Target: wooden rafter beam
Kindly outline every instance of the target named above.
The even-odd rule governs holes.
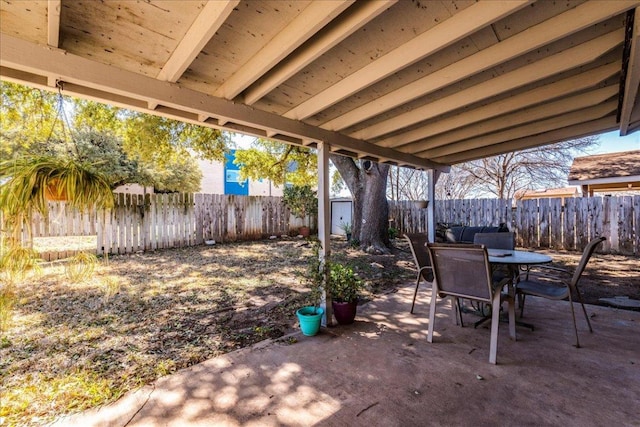
[[[239,2],[239,0],[230,0],[228,1],[212,1],[206,2],[203,8],[191,26],[157,76],[157,80],[176,82],[189,66],[215,33],[225,21]]]
[[[620,110],[620,135],[624,136],[629,133],[632,113],[634,106],[639,105],[638,94],[640,83],[640,6],[634,11],[634,20],[632,32],[631,43],[629,54],[622,106]]]
[[[507,2],[478,2],[416,37],[355,72],[285,113],[285,117],[302,120],[311,116],[333,105],[355,93],[408,66],[444,48],[494,22],[526,6],[531,1],[523,0],[515,0]]]
[[[586,2],[568,11],[529,28],[509,38],[393,91],[322,124],[323,128],[331,130],[342,130],[391,109],[464,79],[472,75],[491,68],[531,51],[546,45],[625,11],[640,1]]]
[[[621,43],[624,39],[624,29],[619,29],[572,48],[550,56],[533,63],[435,101],[380,122],[359,131],[350,134],[350,136],[360,139],[370,140],[440,115],[509,91],[591,62]]]
[[[561,142],[570,139],[580,138],[610,131],[617,129],[616,117],[613,115],[589,122],[585,122],[564,128],[532,136],[506,142],[486,147],[458,153],[457,154],[434,159],[449,164],[457,164],[503,153],[537,147],[544,145]]]
[[[509,128],[553,117],[559,116],[599,104],[615,96],[618,92],[618,85],[611,85],[606,87],[568,97],[561,98],[557,101],[538,105],[508,114],[502,115],[492,119],[469,126],[462,127],[410,145],[398,148],[400,151],[411,153],[425,152],[427,157],[430,150],[470,138],[474,138],[500,131]]]
[[[512,111],[543,103],[559,97],[567,96],[593,87],[605,80],[620,72],[621,61],[617,61],[610,64],[604,65],[575,76],[569,77],[550,84],[521,93],[497,102],[431,123],[411,131],[392,136],[376,142],[376,144],[386,147],[396,148],[416,144],[421,144],[421,140],[443,133],[502,115],[506,111]],[[405,151],[414,151],[414,146]]]
[[[61,9],[61,0],[48,0],[47,5],[47,45],[57,48],[59,47],[60,21]]]
[[[215,96],[231,99],[235,97],[274,67],[283,59],[301,45],[352,4],[356,0],[325,0],[311,3],[306,8],[265,46],[220,86],[214,92]]]
[[[339,24],[309,41],[304,50],[294,52],[294,56],[283,64],[274,69],[246,90],[244,96],[244,102],[250,106],[316,59],[397,2],[399,0],[385,0],[383,1],[359,2],[352,7],[356,9]]]
[[[436,148],[423,151],[419,155],[431,158],[439,158],[465,151],[481,148],[527,137],[529,135],[533,135],[547,132],[602,118],[617,110],[617,101],[613,100],[602,104],[563,115],[542,120],[494,133],[457,142]]]
[[[397,163],[427,169],[449,170],[448,166],[394,150],[382,147],[338,133],[330,131],[231,101],[181,87],[174,83],[166,82],[97,62],[60,50],[36,44],[7,35],[0,38],[0,75],[31,86],[46,84],[47,77],[56,76],[66,82],[65,89],[67,93],[99,100],[153,114],[162,115],[193,123],[220,128],[239,126],[250,129],[250,133],[263,136],[269,131],[276,131],[282,140],[302,144],[306,141],[324,141],[350,152],[367,154],[379,159],[389,159]],[[152,111],[146,109],[150,100],[161,106]],[[197,120],[204,115],[211,117],[202,123]],[[226,123],[222,126],[215,117]]]

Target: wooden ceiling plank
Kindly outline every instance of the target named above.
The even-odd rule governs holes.
[[[587,121],[595,120],[607,115],[612,112],[617,110],[617,100],[613,100],[603,104],[587,108],[560,116],[538,121],[524,125],[491,134],[465,140],[440,147],[423,151],[416,155],[430,158],[436,158],[451,155],[463,151],[467,151],[485,146],[493,145],[512,140],[523,138],[527,136],[546,132],[570,126]]]
[[[512,96],[503,100],[444,119],[426,125],[408,132],[392,136],[375,143],[381,146],[395,148],[411,144],[417,141],[485,120],[502,115],[506,111],[513,111],[545,102],[590,88],[620,72],[621,61],[617,61],[559,81]]]
[[[629,126],[631,122],[631,117],[634,106],[640,109],[640,103],[638,100],[638,94],[640,83],[640,7],[635,9],[630,53],[625,83],[625,87],[621,109],[620,120],[620,136],[626,136],[629,132]]]
[[[240,0],[230,0],[228,1],[210,1],[205,4],[202,10],[196,18],[191,26],[157,76],[158,80],[174,82],[178,80],[215,33],[223,24],[234,9],[238,4]]]
[[[350,134],[354,138],[369,140],[401,129],[471,104],[509,91],[525,85],[583,65],[591,62],[621,43],[624,39],[624,29],[619,29],[572,48],[566,50],[497,77],[409,111]]]
[[[254,129],[275,130],[288,138],[296,138],[301,141],[308,139],[326,142],[356,153],[367,153],[373,157],[387,159],[421,168],[449,171],[449,166],[438,164],[429,160],[387,148],[382,147],[335,132],[329,131],[298,121],[289,119],[276,114],[256,109],[249,106],[188,89],[173,83],[166,82],[104,64],[63,51],[3,34],[0,40],[0,77],[4,78],[4,72],[16,79],[21,75],[29,76],[32,81],[36,76],[58,75],[63,81],[71,83],[64,88],[76,86],[82,90],[66,91],[84,97],[84,90],[94,91],[98,100],[102,98],[112,104],[109,98],[119,97],[125,100],[119,105],[154,114],[162,112],[147,110],[148,101],[153,100],[163,106],[162,114],[166,114],[165,108],[185,113],[193,117],[192,122],[217,127],[208,120],[204,123],[198,122],[198,115],[208,115],[213,118],[227,118],[234,126],[239,125]]]
[[[507,152],[518,151],[564,141],[571,139],[575,139],[612,131],[618,128],[615,115],[611,115],[603,118],[570,126],[560,129],[532,136],[506,142],[482,148],[457,153],[453,155],[433,159],[448,164],[456,164],[496,155]]]
[[[246,90],[244,96],[244,102],[249,105],[253,104],[326,52],[335,46],[397,2],[399,0],[383,0],[385,1],[362,2],[356,4],[361,7],[345,19],[342,25],[337,26],[309,41],[308,45],[301,51],[294,52],[294,56],[260,80]]]
[[[59,47],[60,24],[61,4],[61,0],[48,0],[47,5],[47,45],[57,48]]]
[[[528,108],[494,118],[484,122],[478,123],[473,126],[467,126],[415,143],[400,147],[400,151],[411,153],[416,153],[444,146],[455,142],[488,134],[531,122],[557,116],[599,104],[618,94],[619,86],[615,84],[588,92],[560,99],[556,101]]]
[[[490,24],[520,9],[531,2],[524,0],[516,0],[507,2],[478,2],[457,13],[450,18],[412,39],[343,79],[285,113],[285,117],[300,120],[307,118],[333,105],[359,91],[404,68],[454,43]]]
[[[548,44],[623,12],[633,5],[637,1],[614,1],[605,3],[591,2],[584,3],[568,11],[527,29],[516,35],[428,75],[337,117],[325,123],[321,127],[331,130],[341,130],[408,102],[423,96],[475,74],[493,67]]]
[[[234,98],[274,67],[282,60],[305,42],[352,4],[356,1],[354,0],[345,1],[341,0],[326,0],[311,3],[306,8],[265,46],[220,86],[215,90],[214,95],[228,99]]]

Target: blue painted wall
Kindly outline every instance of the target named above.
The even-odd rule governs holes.
[[[224,190],[225,194],[234,195],[249,195],[249,189],[248,180],[239,181],[239,167],[234,164],[235,156],[235,150],[232,150],[225,155],[224,177],[225,181]]]

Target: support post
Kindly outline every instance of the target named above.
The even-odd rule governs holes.
[[[324,142],[320,142],[317,146],[318,192],[318,236],[321,246],[319,254],[321,264],[323,267],[330,258],[330,211],[329,188],[330,184],[329,171],[329,163],[330,145]],[[325,326],[333,326],[333,315],[331,301],[324,290],[323,295],[323,307],[325,311],[325,317],[322,321]],[[325,284],[327,279],[325,276]]]
[[[440,172],[430,168],[427,172],[428,180],[427,184],[428,188],[427,187],[428,198],[429,202],[427,206],[427,219],[428,241],[432,243],[435,242],[436,227],[435,220],[435,185],[440,175]]]

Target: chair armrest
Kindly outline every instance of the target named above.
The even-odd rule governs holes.
[[[571,277],[573,273],[567,269],[550,265],[534,265],[526,270],[526,280],[529,280],[529,275],[531,274],[537,277],[552,279],[562,282]]]

